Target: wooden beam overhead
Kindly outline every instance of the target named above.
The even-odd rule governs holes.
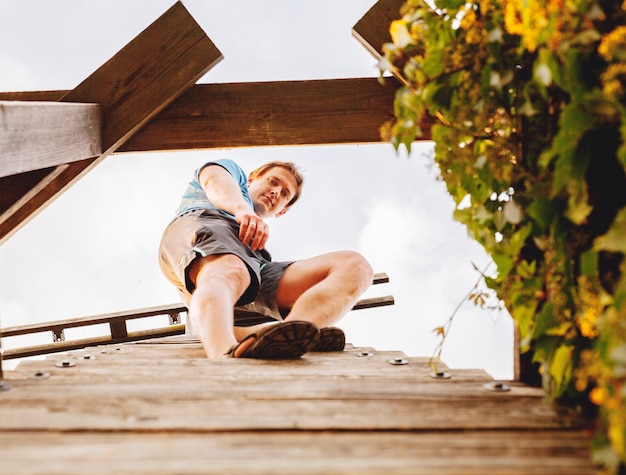
[[[379,127],[393,117],[393,101],[397,85],[392,82],[382,86],[376,78],[352,78],[346,79],[209,84],[196,84],[154,118],[115,152],[156,151],[264,146],[363,143],[377,143],[381,141]],[[0,100],[55,100],[64,95],[66,91],[0,93]]]
[[[9,179],[14,183],[6,187],[15,191],[14,195],[3,198],[4,209],[0,219],[0,244],[29,219],[109,154],[113,152],[140,128],[191,86],[224,57],[187,11],[180,1],[179,1],[75,89],[60,99],[65,102],[96,103],[102,107],[102,154],[98,157],[55,167],[32,187],[34,173],[29,172],[11,177],[4,177],[4,186]],[[28,189],[19,187],[28,184]]]
[[[380,142],[380,126],[393,116],[393,100],[395,88],[380,85],[375,78],[355,78],[351,79],[214,84],[196,85],[160,114],[121,147],[118,151],[140,151],[290,145],[302,145]]]
[[[2,177],[99,156],[102,152],[100,128],[100,106],[96,104],[89,104],[46,102],[0,101],[0,177]]]

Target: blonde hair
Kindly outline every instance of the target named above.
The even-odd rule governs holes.
[[[276,167],[282,168],[290,172],[295,179],[297,184],[297,189],[294,195],[287,205],[288,208],[293,205],[298,200],[301,195],[304,179],[299,167],[292,162],[275,161],[271,161],[262,165],[250,172],[249,177],[251,179],[255,179],[264,174],[270,169]]]

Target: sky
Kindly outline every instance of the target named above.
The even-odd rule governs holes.
[[[455,315],[441,358],[451,368],[482,368],[498,380],[513,377],[513,325],[509,314],[478,309],[464,298],[480,277],[474,266],[483,269],[491,262],[487,254],[452,217],[455,205],[432,163],[433,143],[420,141],[409,155],[396,152],[390,144],[243,148],[111,155],[0,246],[0,323],[3,327],[115,312],[179,302],[177,293],[161,274],[156,260],[159,241],[195,168],[214,158],[232,158],[248,171],[271,159],[295,161],[305,173],[303,197],[285,216],[271,220],[268,247],[275,260],[294,260],[342,249],[358,250],[369,260],[375,271],[388,273],[391,282],[371,287],[363,297],[394,295],[395,305],[351,312],[339,322],[351,344],[382,350],[401,350],[409,356],[432,356],[439,340],[433,330]],[[184,5],[225,57],[198,82],[205,83],[377,77],[376,61],[351,35],[352,26],[369,10],[376,0],[238,0],[185,0]],[[0,0],[0,91],[73,89],[171,6],[174,0],[110,0],[103,2],[32,0]],[[5,348],[36,343],[17,339],[5,339]],[[88,336],[77,330],[67,338]]]

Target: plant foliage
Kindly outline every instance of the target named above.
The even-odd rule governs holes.
[[[411,143],[423,133],[420,127],[427,115],[437,119],[430,132],[441,177],[458,205],[454,218],[465,224],[470,234],[486,248],[499,268],[496,277],[487,280],[514,318],[521,337],[522,351],[530,354],[538,365],[546,394],[556,403],[588,415],[595,425],[594,456],[609,472],[623,469],[626,462],[626,161],[626,2],[611,0],[408,0],[400,11],[402,17],[390,24],[391,43],[386,44],[379,66],[381,73],[390,72],[402,81],[395,99],[395,120],[382,128],[382,133],[397,149],[404,145],[410,153]]]

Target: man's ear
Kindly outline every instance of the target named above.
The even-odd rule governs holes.
[[[274,217],[277,218],[285,214],[289,209],[289,207],[287,207],[283,209],[275,214]]]
[[[258,174],[256,173],[250,173],[248,176],[248,186],[250,186],[250,184],[258,178]]]

